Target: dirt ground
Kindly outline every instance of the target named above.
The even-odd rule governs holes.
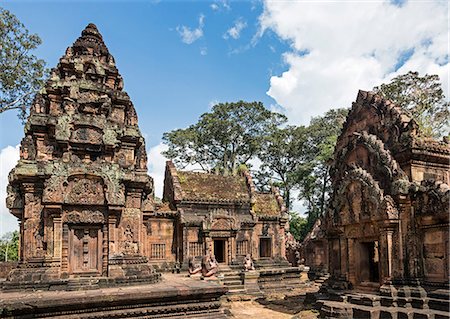
[[[264,305],[256,301],[233,301],[228,304],[228,307],[232,314],[234,319],[248,319],[252,318],[265,319],[314,319],[318,318],[318,313],[310,310],[301,310],[298,312],[292,313],[292,310],[279,305]]]

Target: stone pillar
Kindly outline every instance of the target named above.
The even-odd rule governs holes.
[[[235,260],[236,254],[236,234],[232,234],[235,236],[230,237],[228,241],[229,243],[229,248],[228,253],[229,257],[228,262],[230,264]]]
[[[109,248],[108,241],[108,225],[109,224],[105,223],[102,226],[102,252],[102,276],[107,276],[108,274],[108,252]]]
[[[54,216],[53,219],[53,257],[60,260],[62,255],[62,220],[61,216]]]
[[[183,244],[182,242],[183,250],[183,254],[182,259],[184,263],[186,263],[188,259],[189,254],[188,231],[188,227],[183,227]],[[206,245],[206,237],[205,239],[205,245]],[[205,246],[205,250],[206,250],[206,246]]]
[[[113,255],[117,254],[119,252],[117,231],[118,233],[117,224],[117,216],[121,216],[120,215],[122,208],[118,207],[108,207],[108,247],[109,245],[108,252],[109,258]]]
[[[23,228],[23,240],[27,243],[24,247],[22,260],[26,262],[36,257],[43,257],[43,234],[40,228],[42,208],[40,197],[41,189],[34,183],[23,183],[22,185],[24,196],[24,205]]]
[[[19,220],[18,222],[19,224],[19,249],[18,253],[19,261],[23,261],[23,234],[24,228],[23,230],[23,225],[22,221]]]
[[[64,273],[68,273],[69,269],[68,261],[69,255],[68,257],[69,252],[68,250],[69,232],[69,228],[67,223],[63,223],[62,232],[62,238],[61,243],[62,241],[61,258],[61,272]]]
[[[387,275],[388,279],[391,279],[392,277],[392,267],[393,261],[392,263],[393,253],[393,230],[391,229],[387,229],[386,234],[386,238],[387,256]]]
[[[244,281],[244,286],[246,293],[252,295],[257,296],[261,296],[262,294],[261,290],[260,290],[258,282],[259,276],[259,272],[257,271],[249,271],[247,272],[243,272],[242,274]]]
[[[282,228],[282,226],[280,226],[280,241],[279,246],[280,252],[280,256],[282,259],[286,259],[286,242],[285,233],[284,224]]]
[[[348,281],[355,285],[357,280],[356,272],[357,268],[355,262],[356,262],[355,255],[355,247],[356,243],[355,239],[351,238],[348,238],[348,272],[347,277],[348,275]]]

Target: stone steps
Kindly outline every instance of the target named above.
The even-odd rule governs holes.
[[[374,306],[360,305],[336,301],[322,301],[322,306],[320,312],[320,318],[344,318],[367,319],[446,319],[450,319],[450,313],[447,311],[443,311],[431,309],[420,309],[409,307],[394,307]]]
[[[245,293],[245,289],[240,272],[241,271],[231,270],[233,269],[228,269],[226,270],[221,272],[220,274],[222,278],[220,278],[220,282],[225,286],[228,288],[228,295],[232,295]]]

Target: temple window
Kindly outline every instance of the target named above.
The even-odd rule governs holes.
[[[249,252],[249,242],[248,240],[245,240],[241,241],[237,241],[237,253],[235,253],[239,256],[244,256],[248,254]]]
[[[151,244],[150,255],[150,259],[163,259],[166,257],[165,250],[165,245],[164,243],[160,243],[158,244]]]

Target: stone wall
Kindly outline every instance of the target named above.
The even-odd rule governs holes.
[[[0,262],[0,278],[6,278],[8,274],[13,268],[17,267],[18,263],[19,262]]]

